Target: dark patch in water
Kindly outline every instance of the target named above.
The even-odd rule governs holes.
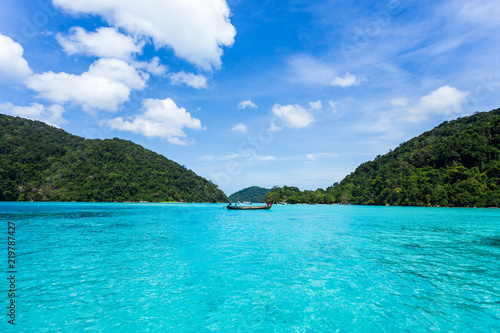
[[[112,223],[110,227],[113,228],[132,227],[133,227],[133,224],[125,223],[114,223],[113,225]]]
[[[91,225],[87,223],[86,224],[78,223],[72,223],[74,224],[63,225],[59,226],[62,228],[66,228],[70,229],[77,228],[87,228]]]
[[[73,219],[92,218],[96,218],[109,217],[113,215],[112,213],[99,211],[100,212],[88,212],[82,211],[84,212],[71,212],[65,213],[51,214],[52,219],[53,218],[68,219]]]
[[[421,246],[417,244],[402,244],[402,247],[407,248],[413,249],[417,248],[421,248]]]
[[[112,212],[98,211],[100,212],[89,212],[83,211],[81,212],[69,212],[47,213],[34,213],[12,214],[4,214],[0,215],[0,216],[8,218],[10,220],[27,220],[31,219],[40,220],[51,220],[74,219],[99,218],[108,217],[116,215],[116,213]]]
[[[479,243],[490,246],[496,247],[500,247],[500,236],[495,236],[493,237],[485,237],[481,239],[478,241],[474,241],[474,243]]]
[[[463,234],[463,230],[451,228],[441,227],[435,227],[427,229],[427,230],[434,233],[445,233],[457,235],[461,235]]]

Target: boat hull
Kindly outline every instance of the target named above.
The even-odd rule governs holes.
[[[226,208],[230,210],[269,210],[272,206],[273,205],[265,206],[232,206],[228,205]]]

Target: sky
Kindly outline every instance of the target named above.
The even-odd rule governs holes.
[[[433,128],[445,121],[500,107],[500,2],[493,0],[474,1],[458,0],[411,1],[279,0],[41,0],[3,0],[0,4],[0,113],[39,120],[82,137],[95,139],[118,138],[129,140],[169,158],[217,184],[227,195],[250,186],[296,186],[303,190],[325,188],[340,181],[360,164],[396,148],[402,143]]]

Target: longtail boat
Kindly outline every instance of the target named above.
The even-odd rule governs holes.
[[[230,210],[268,210],[272,207],[272,203],[266,205],[258,206],[243,206],[231,205],[231,202],[226,208]]]

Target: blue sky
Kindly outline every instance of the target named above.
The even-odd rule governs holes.
[[[302,189],[324,188],[340,180],[362,163],[395,148],[401,143],[434,127],[444,121],[500,107],[500,4],[496,1],[353,1],[189,0],[142,1],[124,0],[4,0],[0,5],[0,112],[44,121],[86,138],[120,138],[130,140],[174,160],[215,183],[228,194],[249,186],[295,185]]]

